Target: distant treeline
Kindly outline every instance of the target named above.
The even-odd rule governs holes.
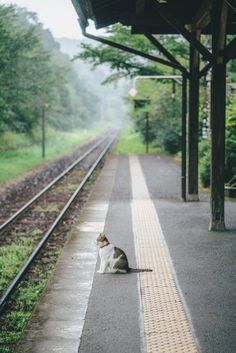
[[[54,128],[66,130],[71,130],[77,127],[83,127],[88,125],[93,118],[98,102],[98,98],[89,92],[86,88],[85,82],[81,80],[73,64],[70,60],[68,56],[60,52],[60,46],[54,39],[50,31],[43,29],[42,25],[38,22],[36,14],[29,12],[24,9],[13,6],[0,5],[0,133],[7,131],[23,132],[30,134],[36,126],[40,124],[41,118],[46,109],[48,122]]]

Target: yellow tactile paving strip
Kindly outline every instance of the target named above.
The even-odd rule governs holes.
[[[132,192],[133,198],[131,206],[132,208],[132,219],[134,236],[135,236],[138,267],[143,268],[150,268],[154,271],[150,273],[141,273],[140,278],[141,297],[143,308],[144,330],[147,348],[147,353],[198,353],[197,347],[181,300],[177,289],[172,270],[172,266],[159,221],[153,202],[150,198],[146,184],[138,158],[135,156],[130,156],[130,168],[132,184]]]

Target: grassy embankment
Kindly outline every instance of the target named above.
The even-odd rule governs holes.
[[[146,152],[146,147],[144,143],[142,143],[141,139],[140,134],[130,129],[126,129],[121,132],[120,138],[116,147],[115,151],[119,154],[134,153],[141,154],[145,154]],[[150,144],[149,147],[149,153],[164,153],[157,147],[155,147]]]
[[[32,142],[33,139],[24,135],[7,133],[1,137],[0,146],[0,183],[3,183],[23,174],[31,170],[47,161],[54,159],[71,152],[74,148],[82,143],[87,141],[99,133],[99,129],[95,130],[91,130],[87,131],[77,130],[73,132],[56,132],[50,129],[47,134],[46,147],[46,156],[44,160],[41,156],[41,146],[40,142]],[[39,137],[37,135],[33,140],[39,141]]]

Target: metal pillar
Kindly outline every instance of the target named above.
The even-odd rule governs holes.
[[[225,152],[225,109],[226,87],[226,64],[224,55],[225,49],[226,33],[227,11],[227,6],[225,2],[220,0],[215,2],[212,11],[212,46],[213,60],[212,73],[211,96],[211,127],[212,131],[211,164],[211,217],[209,229],[212,230],[225,230],[224,213],[224,174]]]
[[[188,201],[199,201],[198,190],[198,126],[199,104],[199,63],[200,59],[199,56],[199,52],[192,46],[190,46],[190,69],[189,92],[189,118],[188,141]],[[199,40],[200,32],[195,32],[195,38]]]

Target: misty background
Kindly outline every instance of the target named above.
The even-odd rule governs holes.
[[[0,64],[2,68],[0,75],[0,88],[2,92],[0,102],[0,134],[8,132],[23,133],[34,135],[36,130],[40,127],[42,116],[46,116],[47,125],[54,129],[64,131],[73,131],[77,129],[89,129],[98,126],[103,128],[116,127],[120,128],[127,120],[127,110],[124,97],[127,97],[130,83],[123,79],[118,82],[104,85],[103,81],[111,74],[108,64],[92,69],[92,65],[84,62],[80,59],[72,60],[81,50],[81,42],[91,42],[78,35],[78,39],[63,37],[54,37],[50,29],[46,28],[44,24],[40,22],[38,14],[24,7],[0,1],[0,19],[1,23],[0,34],[1,38],[0,45]],[[59,20],[63,7],[59,10],[64,1],[58,1],[58,11],[54,8],[54,16]],[[75,25],[73,17],[68,23],[67,30],[71,24]],[[45,8],[46,13],[51,14],[50,6]],[[63,26],[58,23],[61,33],[63,33]]]
[[[121,127],[128,122],[128,107],[126,101],[131,84],[130,85],[130,80],[121,79],[115,82],[103,84],[107,77],[111,75],[112,73],[108,66],[104,65],[93,69],[91,64],[87,64],[83,61],[79,59],[73,60],[73,59],[81,50],[81,43],[92,42],[83,38],[78,40],[63,37],[55,39],[60,46],[60,50],[69,57],[75,70],[80,78],[83,82],[87,90],[97,97],[95,116],[91,120],[96,122],[100,122],[102,125],[107,126]],[[91,100],[91,105],[95,102]]]

